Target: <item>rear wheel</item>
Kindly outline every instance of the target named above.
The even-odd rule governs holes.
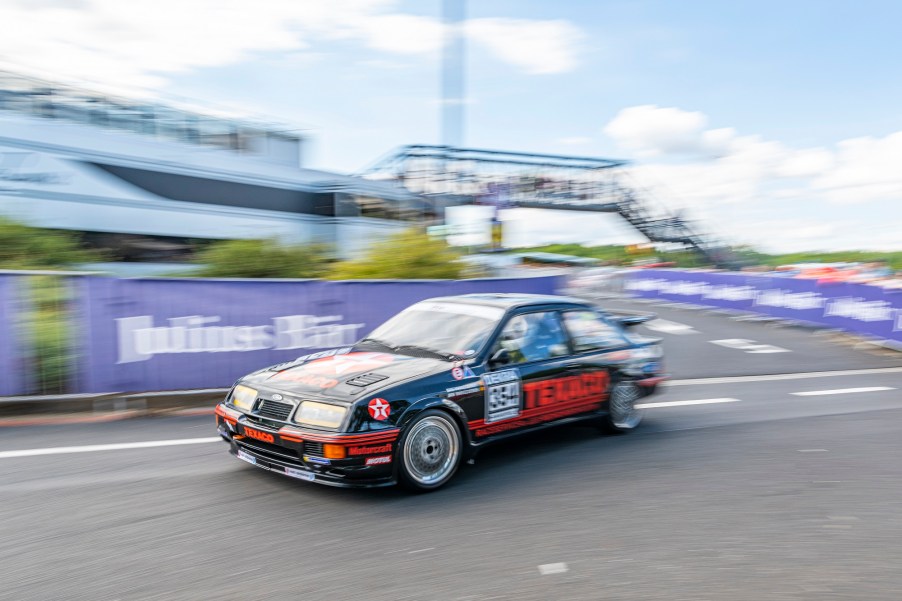
[[[612,388],[610,394],[608,412],[604,419],[603,426],[606,431],[616,433],[623,433],[631,431],[639,425],[643,417],[643,411],[635,407],[643,396],[639,388],[632,382],[624,381],[616,383]]]
[[[449,481],[459,467],[462,451],[462,443],[460,430],[455,420],[443,411],[433,409],[425,411],[408,426],[399,445],[398,458],[400,482],[408,488],[421,491],[434,490]]]

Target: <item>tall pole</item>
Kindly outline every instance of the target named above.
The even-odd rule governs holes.
[[[464,88],[465,54],[464,24],[465,18],[465,0],[443,0],[443,17],[444,33],[442,83],[441,142],[445,146],[459,147],[463,145],[464,131],[464,111],[465,93]]]

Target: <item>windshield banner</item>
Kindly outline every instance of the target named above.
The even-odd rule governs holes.
[[[877,285],[837,282],[821,282],[817,280],[735,273],[731,274],[649,269],[632,271],[628,276],[623,289],[634,296],[646,298],[658,298],[670,301],[742,311],[828,327],[902,344],[902,289],[885,289]]]
[[[507,292],[553,294],[564,284],[558,277],[448,281],[318,281],[159,279],[121,279],[91,276],[80,278],[79,311],[83,331],[78,383],[81,392],[155,391],[229,387],[242,374],[324,349],[350,345],[408,305],[426,298],[470,293]]]
[[[22,350],[17,330],[17,323],[21,323],[20,315],[21,311],[22,297],[20,293],[20,285],[25,279],[19,276],[0,274],[0,375],[0,396],[12,396],[26,393],[27,382]]]

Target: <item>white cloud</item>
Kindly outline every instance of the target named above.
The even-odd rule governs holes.
[[[865,203],[871,201],[893,199],[902,204],[902,132],[896,132],[883,138],[864,137],[846,140],[839,143],[835,154],[835,168],[820,174],[812,181],[812,187],[824,194],[827,199],[839,203]]]
[[[199,69],[233,64],[250,59],[255,53],[282,52],[295,56],[311,50],[321,40],[352,40],[378,52],[399,55],[429,55],[443,46],[442,23],[435,18],[397,12],[395,0],[82,0],[75,3],[8,1],[0,5],[0,60],[9,65],[49,77],[96,82],[120,89],[142,88],[151,90],[165,84],[168,75]],[[560,72],[575,66],[575,42],[580,30],[566,21],[479,19],[469,22],[473,37],[500,59],[530,73]]]
[[[689,112],[674,108],[664,108],[653,105],[641,105],[623,109],[603,129],[604,133],[614,139],[618,144],[643,156],[655,156],[660,154],[681,153],[695,153],[700,151],[703,145],[703,129],[707,123],[707,117],[699,112]],[[716,138],[718,134],[711,134]]]
[[[584,146],[592,143],[593,141],[592,137],[582,136],[570,136],[568,137],[562,137],[555,140],[555,143],[560,145],[567,146]]]
[[[525,19],[482,18],[468,21],[466,25],[466,32],[469,37],[487,48],[500,59],[519,67],[528,73],[537,74],[555,74],[573,70],[577,64],[577,47],[583,36],[581,30],[566,20],[541,21]]]
[[[640,182],[674,208],[686,208],[710,228],[740,241],[787,250],[846,247],[873,248],[902,248],[902,238],[896,231],[894,244],[888,231],[872,237],[855,234],[850,224],[861,214],[863,220],[856,228],[876,232],[884,222],[902,224],[902,131],[879,138],[868,137],[840,141],[830,147],[798,148],[754,135],[740,135],[732,128],[706,129],[708,118],[703,113],[646,105],[623,109],[602,129],[623,148],[647,159],[632,169],[635,182]],[[860,209],[843,209],[855,203],[862,205]]]

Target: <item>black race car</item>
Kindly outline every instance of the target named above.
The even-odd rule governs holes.
[[[578,300],[552,296],[497,294],[478,294],[429,299],[408,307],[353,346],[319,352],[261,370],[240,379],[216,409],[218,431],[237,457],[262,468],[303,480],[338,486],[372,487],[400,483],[418,490],[436,489],[452,478],[461,462],[472,457],[483,445],[520,433],[579,420],[595,420],[612,432],[626,432],[638,426],[643,415],[636,402],[654,391],[663,378],[659,340],[628,333],[627,328],[649,319],[651,315],[610,315]]]

